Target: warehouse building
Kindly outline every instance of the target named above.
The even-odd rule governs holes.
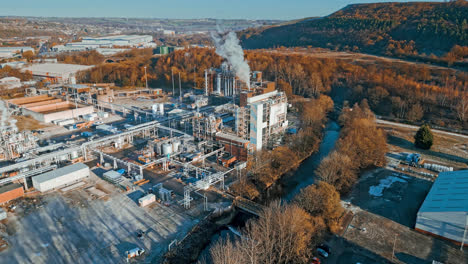
[[[468,170],[460,170],[462,171],[445,172],[441,172],[435,182],[418,212],[415,229],[421,232],[461,244],[463,240],[465,245],[468,245],[467,238],[463,239],[468,222]]]
[[[35,189],[41,192],[44,192],[67,186],[83,180],[90,176],[90,171],[88,166],[82,163],[78,163],[45,173],[38,176],[32,177],[32,182]]]
[[[23,196],[24,194],[24,190],[22,185],[18,183],[10,183],[4,185],[0,187],[0,204],[3,204],[15,199]]]
[[[153,37],[150,35],[114,35],[112,36],[97,37],[95,38],[91,37],[87,37],[83,38],[81,42],[72,42],[65,45],[68,49],[79,49],[90,50],[100,48],[125,47],[155,47],[156,45],[153,41]]]
[[[14,57],[23,53],[23,52],[30,51],[34,53],[34,49],[31,47],[0,47],[0,58],[10,58]]]
[[[46,123],[52,123],[53,121],[65,119],[72,119],[94,113],[94,108],[91,106],[76,104],[57,98],[46,95],[40,95],[38,96],[18,98],[9,100],[8,101],[9,106],[16,109],[20,108],[23,115],[28,115],[41,122]]]
[[[22,71],[29,72],[33,75],[33,77],[45,79],[53,83],[76,83],[76,76],[78,72],[83,71],[90,69],[94,67],[93,65],[77,65],[73,64],[51,63],[37,63],[23,68]]]

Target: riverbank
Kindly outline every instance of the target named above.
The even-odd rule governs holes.
[[[211,238],[222,230],[223,227],[232,222],[238,212],[232,207],[216,210],[212,213],[203,219],[190,230],[184,238],[180,241],[164,255],[164,261],[161,263],[168,264],[183,264],[196,262],[199,258],[200,254],[211,242]]]

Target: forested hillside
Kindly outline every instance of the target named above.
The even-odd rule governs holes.
[[[311,46],[342,50],[363,52],[389,56],[420,58],[425,58],[429,60],[439,60],[451,63],[462,60],[468,56],[467,48],[461,48],[468,45],[468,2],[463,0],[448,3],[434,2],[392,3],[361,4],[351,5],[326,17],[320,18],[305,19],[291,24],[273,27],[266,27],[246,30],[241,33],[241,38],[244,48],[266,48],[282,46]]]

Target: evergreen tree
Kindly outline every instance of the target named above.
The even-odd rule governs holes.
[[[430,149],[433,144],[433,135],[428,124],[423,124],[417,132],[414,138],[415,138],[415,146],[419,148],[426,149]]]

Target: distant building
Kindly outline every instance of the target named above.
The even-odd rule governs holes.
[[[0,88],[12,89],[21,87],[22,85],[20,79],[16,77],[7,77],[0,79]]]
[[[23,68],[23,71],[29,71],[35,77],[48,79],[50,81],[56,83],[76,83],[76,74],[81,71],[87,70],[92,68],[95,66],[69,64],[53,63],[40,63],[38,64],[33,64],[27,67]]]
[[[468,170],[461,170],[450,172],[441,172],[436,180],[417,214],[415,229],[423,233],[425,233],[461,244],[465,230],[468,224]],[[464,241],[468,246],[468,233]]]
[[[34,53],[34,49],[31,47],[0,47],[0,58],[11,58],[22,54],[23,52],[30,51]]]
[[[113,36],[95,37],[87,37],[83,38],[81,42],[71,42],[64,45],[57,45],[51,48],[53,52],[75,52],[92,50],[96,50],[100,53],[104,55],[112,55],[126,50],[124,49],[112,49],[118,47],[133,47],[154,48],[157,46],[153,41],[153,37],[149,35],[111,35]]]

